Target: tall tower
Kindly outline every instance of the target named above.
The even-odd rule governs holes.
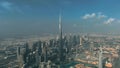
[[[23,63],[21,54],[21,50],[19,46],[17,48],[17,60],[20,68],[22,67]]]
[[[99,57],[99,63],[98,68],[102,68],[103,64],[102,66],[102,47],[100,45]]]
[[[19,63],[20,61],[20,47],[17,47],[17,59]]]
[[[37,46],[36,51],[36,55],[35,53],[36,57],[36,65],[39,65],[39,60],[40,62],[39,55],[39,48]]]
[[[82,37],[80,37],[80,46],[82,46]]]
[[[44,48],[44,62],[47,62],[47,44],[48,46],[47,41]]]
[[[60,64],[63,60],[63,45],[62,42],[63,44],[62,39],[62,21],[61,12],[59,15],[59,56]]]
[[[59,18],[59,34],[61,40],[62,38],[62,18],[61,13],[60,11]]]

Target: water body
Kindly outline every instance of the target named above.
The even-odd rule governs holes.
[[[77,62],[73,61],[73,62],[66,64],[61,65],[60,68],[68,68],[73,67],[77,64],[84,64],[85,66],[89,66],[95,68],[96,68],[94,65],[90,64],[83,63],[81,62]]]

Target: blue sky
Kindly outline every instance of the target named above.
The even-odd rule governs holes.
[[[119,5],[120,7],[120,1],[118,0],[0,0],[0,33],[4,35],[25,35],[33,34],[50,33],[57,33],[58,31],[58,19],[59,11],[61,8],[62,15],[62,19],[63,27],[64,32],[100,32],[98,33],[110,32],[119,33],[120,17],[120,10]]]

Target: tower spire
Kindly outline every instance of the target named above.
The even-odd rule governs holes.
[[[61,64],[63,60],[63,45],[62,42],[63,44],[62,39],[62,17],[61,12],[60,10],[59,17],[59,59]]]
[[[60,10],[59,17],[59,27],[60,37],[62,34],[62,19],[61,12]]]

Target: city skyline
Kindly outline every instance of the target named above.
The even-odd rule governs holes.
[[[59,10],[62,9],[61,13],[62,13],[63,32],[78,32],[84,32],[88,33],[90,32],[109,33],[107,32],[115,33],[119,32],[119,28],[120,20],[119,13],[120,11],[118,6],[119,6],[120,1],[116,0],[112,1],[114,0],[109,1],[107,0],[91,0],[93,1],[85,0],[50,0],[52,1],[46,0],[30,0],[32,1],[24,0],[15,0],[17,1],[11,0],[1,0],[0,3],[0,13],[1,15],[0,20],[1,20],[0,24],[0,28],[1,36],[20,35],[25,35],[47,33],[58,33],[58,22]]]

